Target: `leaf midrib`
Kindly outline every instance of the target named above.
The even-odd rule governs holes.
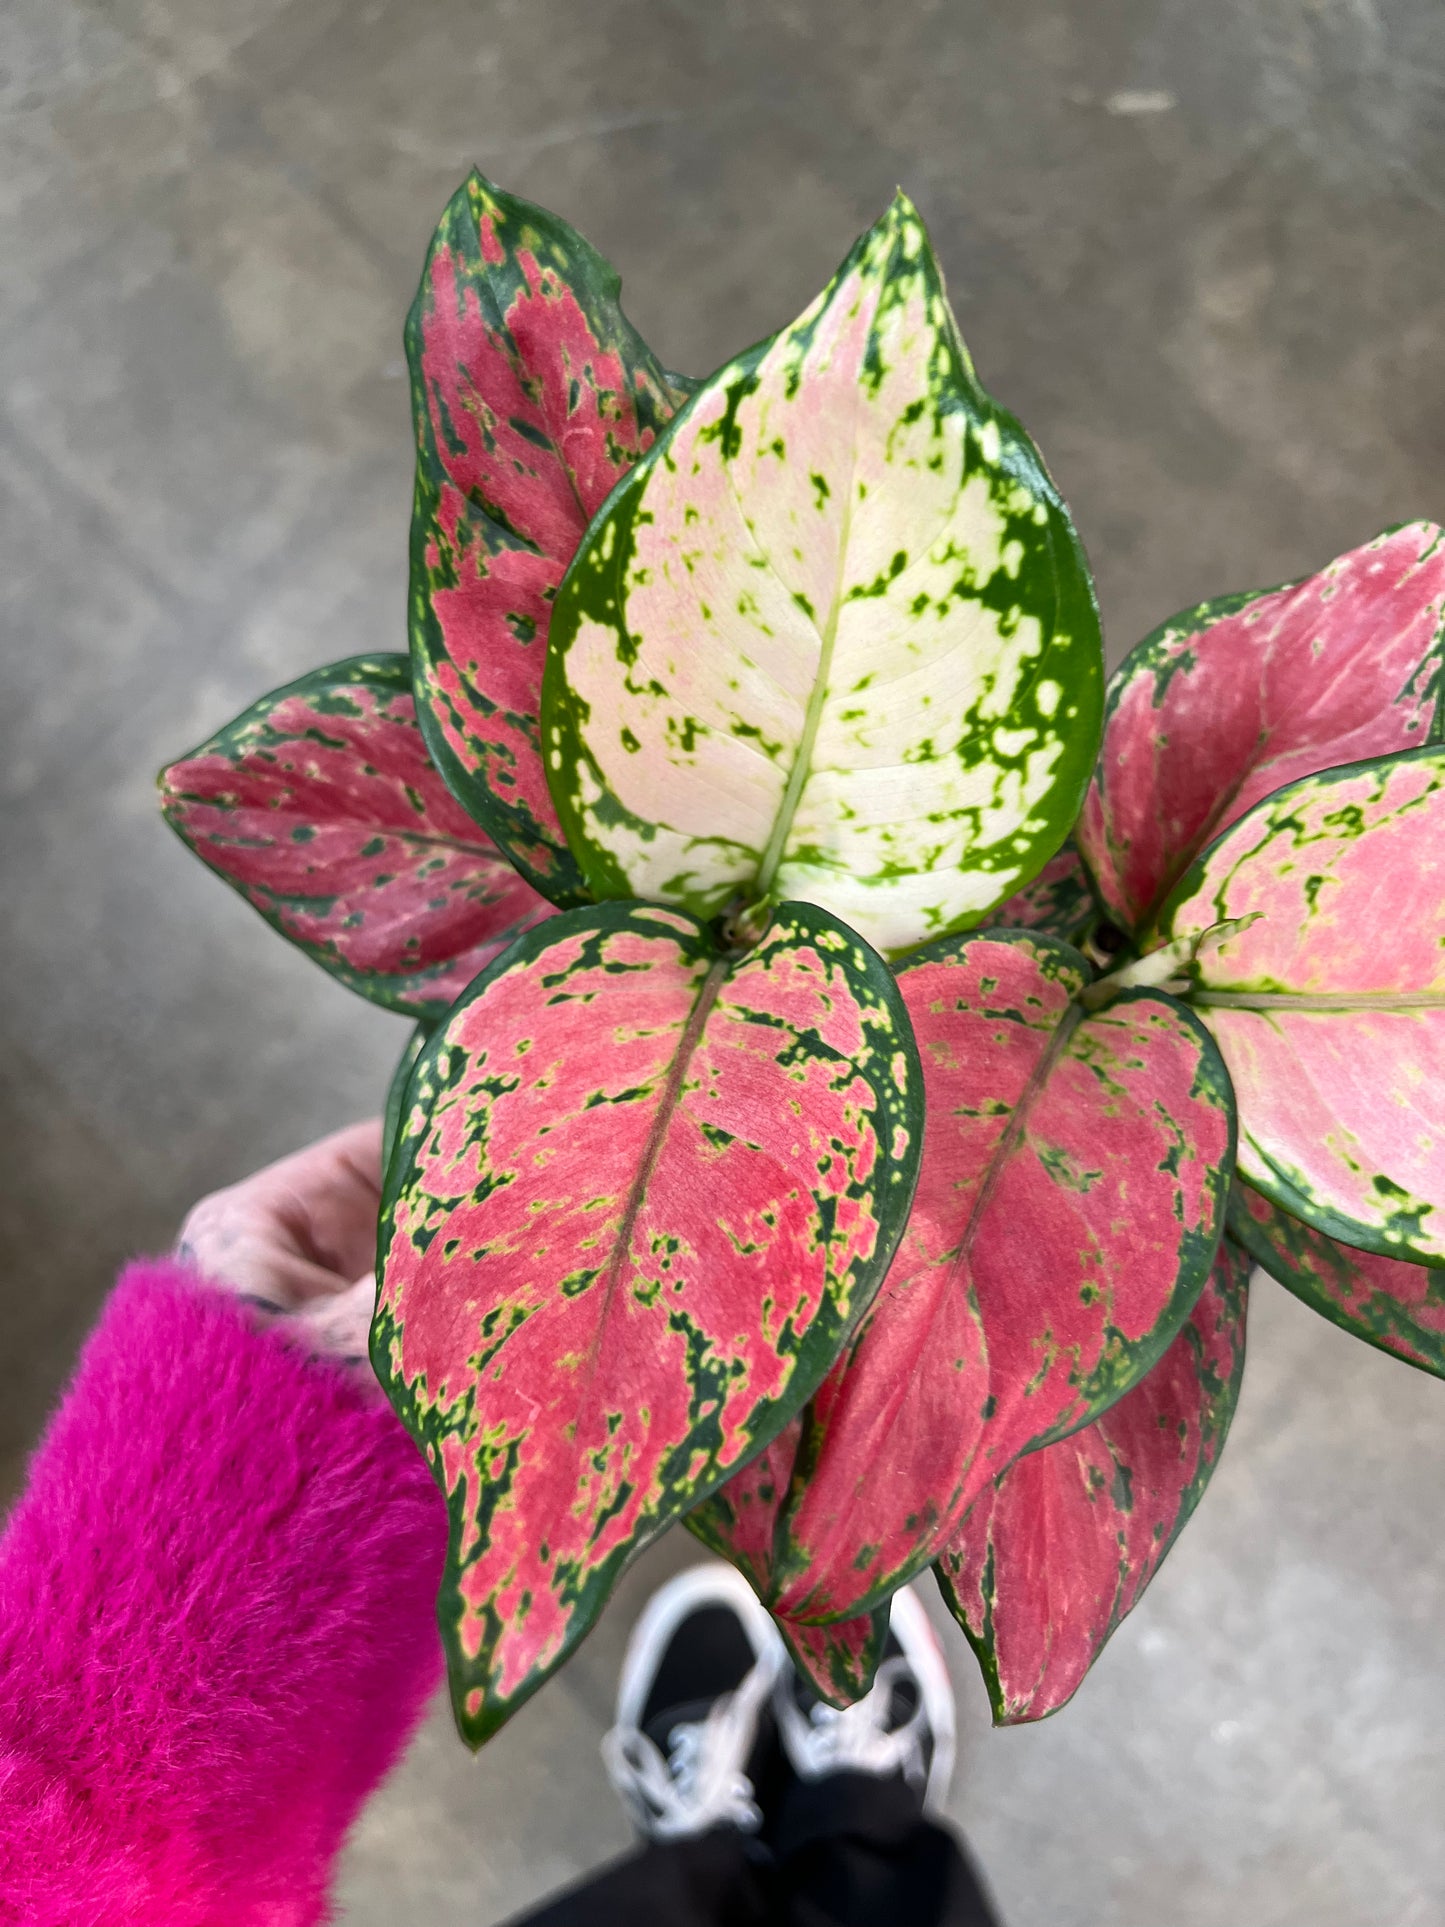
[[[299,809],[293,812],[276,812],[282,821],[291,821],[321,831],[340,829],[370,838],[381,836],[426,847],[450,850],[505,865],[506,860],[495,845],[479,843],[442,833],[389,825],[365,818],[345,815],[327,818]],[[226,808],[210,798],[194,794],[176,792],[180,800],[191,805],[210,808]],[[233,814],[242,809],[260,807],[243,802],[226,813]]]
[[[603,1300],[596,1323],[587,1379],[594,1377],[615,1294],[630,1253],[637,1222],[678,1105],[688,1067],[730,968],[727,958],[718,958],[711,966],[698,991],[693,1007],[681,1034],[617,1231],[603,1286]]]
[[[993,1151],[987,1171],[971,1207],[969,1219],[950,1268],[950,1285],[966,1266],[984,1214],[989,1207],[1006,1166],[1023,1140],[1031,1112],[1086,1012],[1074,997],[1062,1014],[1040,1056],[1030,1072]]]
[[[850,542],[854,479],[856,472],[856,435],[854,442],[854,466],[850,473],[838,546],[838,576],[825,625],[820,632],[820,650],[816,674],[805,713],[803,727],[783,795],[756,878],[756,893],[761,900],[769,899],[812,765],[813,755],[827,697],[843,596],[844,559]]]
[[[1399,1010],[1445,1008],[1445,989],[1428,992],[1387,992],[1279,993],[1196,990],[1188,993],[1188,1001],[1195,1006],[1250,1009],[1280,1009],[1330,1011],[1357,1009]]]

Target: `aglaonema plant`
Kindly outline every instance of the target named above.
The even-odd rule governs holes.
[[[161,777],[166,817],[200,856],[340,982],[416,1022],[388,1094],[373,1366],[447,1497],[452,1533],[438,1611],[462,1735],[483,1742],[585,1636],[629,1559],[676,1519],[744,1570],[822,1695],[843,1704],[870,1684],[893,1592],[928,1565],[979,1657],[998,1721],[1039,1719],[1067,1701],[1193,1511],[1219,1459],[1242,1379],[1247,1278],[1256,1264],[1351,1333],[1445,1376],[1445,538],[1425,523],[1392,530],[1299,584],[1199,605],[1139,644],[1105,690],[1094,587],[1068,512],[1026,432],[978,384],[920,216],[900,195],[801,317],[700,383],[666,371],[622,314],[616,274],[566,223],[472,176],[443,215],[407,327],[417,445],[408,654],[344,660],[264,698]]]

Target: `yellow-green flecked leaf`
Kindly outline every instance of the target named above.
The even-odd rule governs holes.
[[[592,523],[555,603],[542,702],[548,780],[567,838],[595,895],[670,901],[705,917],[782,897],[819,903],[891,954],[975,923],[1038,872],[1072,827],[1099,741],[1102,671],[1098,618],[1086,563],[1066,510],[1025,433],[976,383],[921,218],[901,194],[799,320],[710,379],[617,488]]]

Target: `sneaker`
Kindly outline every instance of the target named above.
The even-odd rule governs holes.
[[[873,1685],[862,1699],[840,1711],[818,1700],[800,1674],[790,1668],[777,1687],[774,1702],[780,1740],[788,1764],[801,1780],[816,1780],[839,1771],[859,1772],[882,1778],[899,1776],[919,1794],[926,1809],[940,1806],[952,1776],[955,1745],[955,1713],[953,1692],[941,1646],[915,1590],[905,1586],[892,1598],[889,1636]]]
[[[690,1568],[654,1593],[632,1631],[619,1683],[616,1725],[603,1737],[602,1754],[609,1777],[638,1831],[656,1841],[696,1836],[722,1824],[755,1833],[763,1819],[754,1790],[758,1764],[773,1739],[770,1707],[778,1681],[789,1664],[780,1635],[743,1576],[728,1564],[710,1563]]]

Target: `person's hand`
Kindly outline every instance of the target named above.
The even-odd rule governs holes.
[[[271,1313],[284,1315],[317,1351],[352,1360],[364,1360],[375,1295],[373,1267],[380,1191],[381,1119],[373,1119],[345,1128],[200,1201],[187,1216],[177,1240],[177,1254],[212,1280]]]

